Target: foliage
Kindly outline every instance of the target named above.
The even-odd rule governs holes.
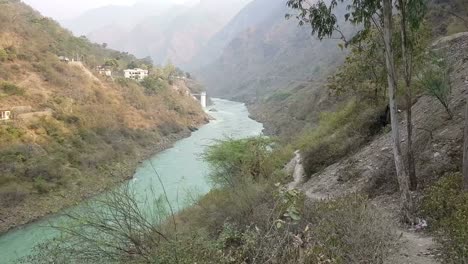
[[[194,206],[185,209],[175,216],[168,213],[167,206],[160,198],[148,199],[126,188],[113,191],[71,214],[67,214],[65,224],[56,226],[62,235],[55,240],[36,249],[36,255],[25,259],[24,263],[178,263],[286,263],[380,263],[393,248],[395,237],[390,224],[365,198],[355,195],[336,200],[307,203],[302,193],[279,184],[270,184],[276,177],[270,176],[268,182],[251,178],[250,172],[243,177],[239,174],[246,170],[229,169],[224,172],[234,174],[242,179],[235,182],[235,188],[228,186],[213,190],[206,196],[195,202]],[[259,152],[258,148],[268,155],[272,150],[264,149],[271,144],[265,137],[239,141],[229,140],[222,142],[216,150],[222,154],[222,158],[212,161],[221,168],[232,168],[232,164],[249,165],[257,163],[257,155],[250,155],[242,147]],[[278,172],[271,171],[272,176]],[[243,162],[236,163],[238,158]]]
[[[468,259],[468,193],[463,192],[462,176],[458,173],[453,173],[444,177],[427,191],[424,198],[422,206],[422,213],[428,218],[430,226],[437,236],[439,242],[442,246],[444,258],[451,263],[466,263]]]
[[[339,96],[347,94],[352,94],[357,96],[361,99],[366,100],[370,103],[377,103],[384,101],[386,96],[387,76],[386,74],[385,63],[382,59],[382,48],[378,39],[380,37],[376,34],[377,29],[374,29],[367,38],[362,41],[359,45],[352,45],[350,54],[343,65],[339,67],[339,71],[329,79],[328,84],[329,89]]]
[[[303,153],[304,161],[304,165],[307,175],[310,176],[347,155],[369,140],[372,136],[381,131],[382,127],[379,108],[373,107],[363,103],[359,103],[355,100],[351,100],[335,112],[322,112],[318,126],[305,133],[298,139],[296,143]]]
[[[169,84],[165,81],[162,79],[151,76],[146,78],[141,82],[141,85],[145,88],[145,93],[149,95],[154,95],[163,90],[168,88],[169,86]]]
[[[24,95],[24,89],[19,87],[16,85],[12,83],[6,82],[4,82],[0,84],[0,90],[4,93],[11,96],[12,95],[20,95],[18,96]]]
[[[111,60],[106,60],[104,64],[104,66],[114,68],[114,69],[119,67],[119,64],[117,60],[115,59],[109,59]]]
[[[128,65],[127,63],[127,69],[135,69],[139,67],[139,66],[135,61],[131,61]]]
[[[0,48],[0,62],[5,62],[8,58],[8,54],[5,49]]]
[[[432,96],[438,100],[444,108],[449,116],[450,119],[453,119],[453,115],[450,109],[450,98],[452,90],[451,86],[450,77],[450,70],[448,66],[446,61],[437,57],[434,57],[431,64],[423,71],[423,74],[420,80],[420,85],[424,88],[428,95]]]
[[[207,151],[204,155],[204,160],[209,163],[213,170],[210,177],[213,183],[217,186],[234,186],[244,178],[248,178],[257,181],[268,178],[281,164],[275,158],[273,154],[274,140],[266,137],[257,137],[238,140],[228,139],[217,144],[209,147]]]

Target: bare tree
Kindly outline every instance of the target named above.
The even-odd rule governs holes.
[[[85,205],[64,214],[58,224],[54,224],[50,226],[58,232],[60,236],[39,246],[36,253],[26,259],[23,263],[77,263],[83,264],[92,263],[154,263],[158,256],[155,255],[159,248],[164,247],[172,252],[172,257],[178,264],[176,246],[177,240],[176,236],[177,230],[172,230],[171,225],[167,220],[174,216],[174,212],[168,208],[166,194],[158,197],[154,192],[144,197],[136,193],[129,183],[95,199]]]

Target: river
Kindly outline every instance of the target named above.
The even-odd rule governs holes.
[[[176,208],[182,207],[187,198],[189,193],[206,194],[211,187],[208,181],[209,167],[200,157],[206,147],[220,140],[227,138],[242,138],[260,135],[263,129],[263,125],[249,118],[249,113],[244,104],[220,99],[213,99],[214,105],[208,108],[217,110],[208,113],[216,119],[194,132],[191,136],[176,143],[174,147],[155,155],[147,161],[143,162],[137,170],[134,178],[131,183],[133,188],[140,194],[154,193],[157,195],[161,195],[161,187],[149,162],[154,165],[160,176],[172,205]],[[19,229],[11,231],[0,237],[0,264],[7,264],[14,263],[17,259],[30,253],[34,246],[56,236],[55,231],[47,227],[50,221],[54,221],[56,217],[52,216],[47,219],[31,224]]]

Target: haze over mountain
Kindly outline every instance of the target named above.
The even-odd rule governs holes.
[[[77,35],[86,35],[90,40],[100,43],[107,43],[109,47],[123,51],[127,51],[141,57],[151,56],[156,63],[171,61],[175,64],[183,66],[189,63],[203,45],[216,33],[251,0],[232,0],[226,1],[204,0],[194,5],[187,4],[175,5],[168,1],[153,3],[139,3],[130,7],[118,6],[108,6],[88,11],[77,19],[61,22]]]
[[[126,31],[130,30],[147,16],[160,15],[173,5],[171,1],[167,0],[161,0],[163,1],[151,2],[140,2],[131,6],[119,5],[110,5],[101,7],[87,11],[76,18],[67,20],[62,20],[61,24],[71,30],[76,36],[87,35],[95,31],[99,31],[106,28],[110,28],[110,27]]]

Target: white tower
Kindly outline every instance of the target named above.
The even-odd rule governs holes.
[[[207,106],[207,94],[206,92],[202,92],[200,97],[200,101],[203,108],[206,108]]]

